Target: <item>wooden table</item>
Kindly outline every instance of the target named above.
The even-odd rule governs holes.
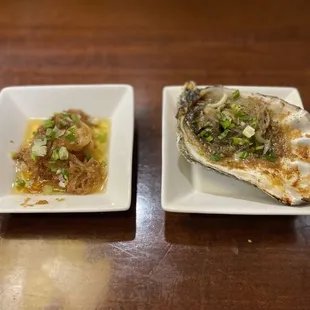
[[[179,85],[190,79],[202,84],[294,86],[299,89],[306,107],[310,109],[310,1],[267,1],[255,3],[251,1],[144,1],[62,1],[8,1],[0,1],[0,85],[99,83],[129,83],[135,87],[136,127],[134,161],[133,197],[131,210],[125,213],[65,215],[23,215],[1,216],[0,227],[0,310],[30,309],[61,310],[126,309],[238,309],[310,309],[310,217],[267,217],[196,215],[164,213],[160,203],[161,173],[161,98],[163,85]]]

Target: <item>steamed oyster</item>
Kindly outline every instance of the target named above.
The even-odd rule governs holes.
[[[250,183],[287,205],[299,205],[310,200],[310,113],[279,98],[259,94],[245,93],[219,86],[198,88],[194,82],[187,82],[178,102],[177,123],[177,142],[179,151],[188,161],[201,164],[203,166]]]

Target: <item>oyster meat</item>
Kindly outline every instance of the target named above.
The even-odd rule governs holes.
[[[295,106],[279,98],[255,93],[244,93],[236,89],[232,89],[221,86],[213,86],[202,88],[197,87],[194,82],[187,82],[178,100],[177,123],[177,143],[179,151],[189,162],[197,163],[205,167],[250,183],[266,193],[287,205],[300,205],[310,201],[310,114],[305,110]]]

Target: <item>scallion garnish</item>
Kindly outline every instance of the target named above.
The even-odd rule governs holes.
[[[59,159],[59,156],[58,149],[54,149],[56,150],[53,150],[51,157],[52,160],[55,161]]]
[[[270,152],[266,153],[266,154],[262,156],[262,158],[271,162],[275,162],[277,158],[276,157],[274,153]]]
[[[80,120],[77,114],[71,114],[70,116],[74,123],[78,125],[80,124]]]
[[[256,146],[255,148],[255,152],[256,151],[264,149],[264,145],[259,145],[261,146]]]
[[[55,121],[51,119],[46,119],[48,120],[45,120],[43,125],[44,125],[45,128],[50,128],[54,127],[55,123]]]
[[[69,157],[69,153],[66,147],[62,146],[62,148],[61,146],[58,152],[59,158],[61,160],[67,160]]]
[[[25,187],[26,186],[26,182],[23,180],[19,178],[18,177],[15,181],[15,186],[18,187]]]
[[[74,133],[70,132],[72,133],[69,133],[69,134],[65,136],[66,140],[71,141],[69,142],[73,142],[76,141],[76,137]]]
[[[250,144],[250,141],[248,139],[244,138],[232,137],[232,141],[234,145],[241,145]]]
[[[239,157],[241,159],[246,159],[248,156],[248,152],[242,152]]]
[[[210,154],[210,159],[214,161],[220,161],[222,159],[220,155],[216,154],[212,154],[211,156]]]
[[[239,90],[234,90],[232,93],[232,98],[235,99],[239,98],[240,97],[240,93]]]
[[[225,129],[218,137],[218,139],[222,140],[223,139],[228,135],[229,131],[229,129]]]

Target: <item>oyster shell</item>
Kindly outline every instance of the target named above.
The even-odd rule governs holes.
[[[205,167],[252,184],[269,195],[287,205],[299,205],[310,201],[310,114],[305,110],[290,104],[280,98],[254,93],[243,93],[233,89],[217,86],[198,88],[194,82],[186,83],[178,101],[177,122],[177,145],[180,153],[191,163],[197,163]]]

